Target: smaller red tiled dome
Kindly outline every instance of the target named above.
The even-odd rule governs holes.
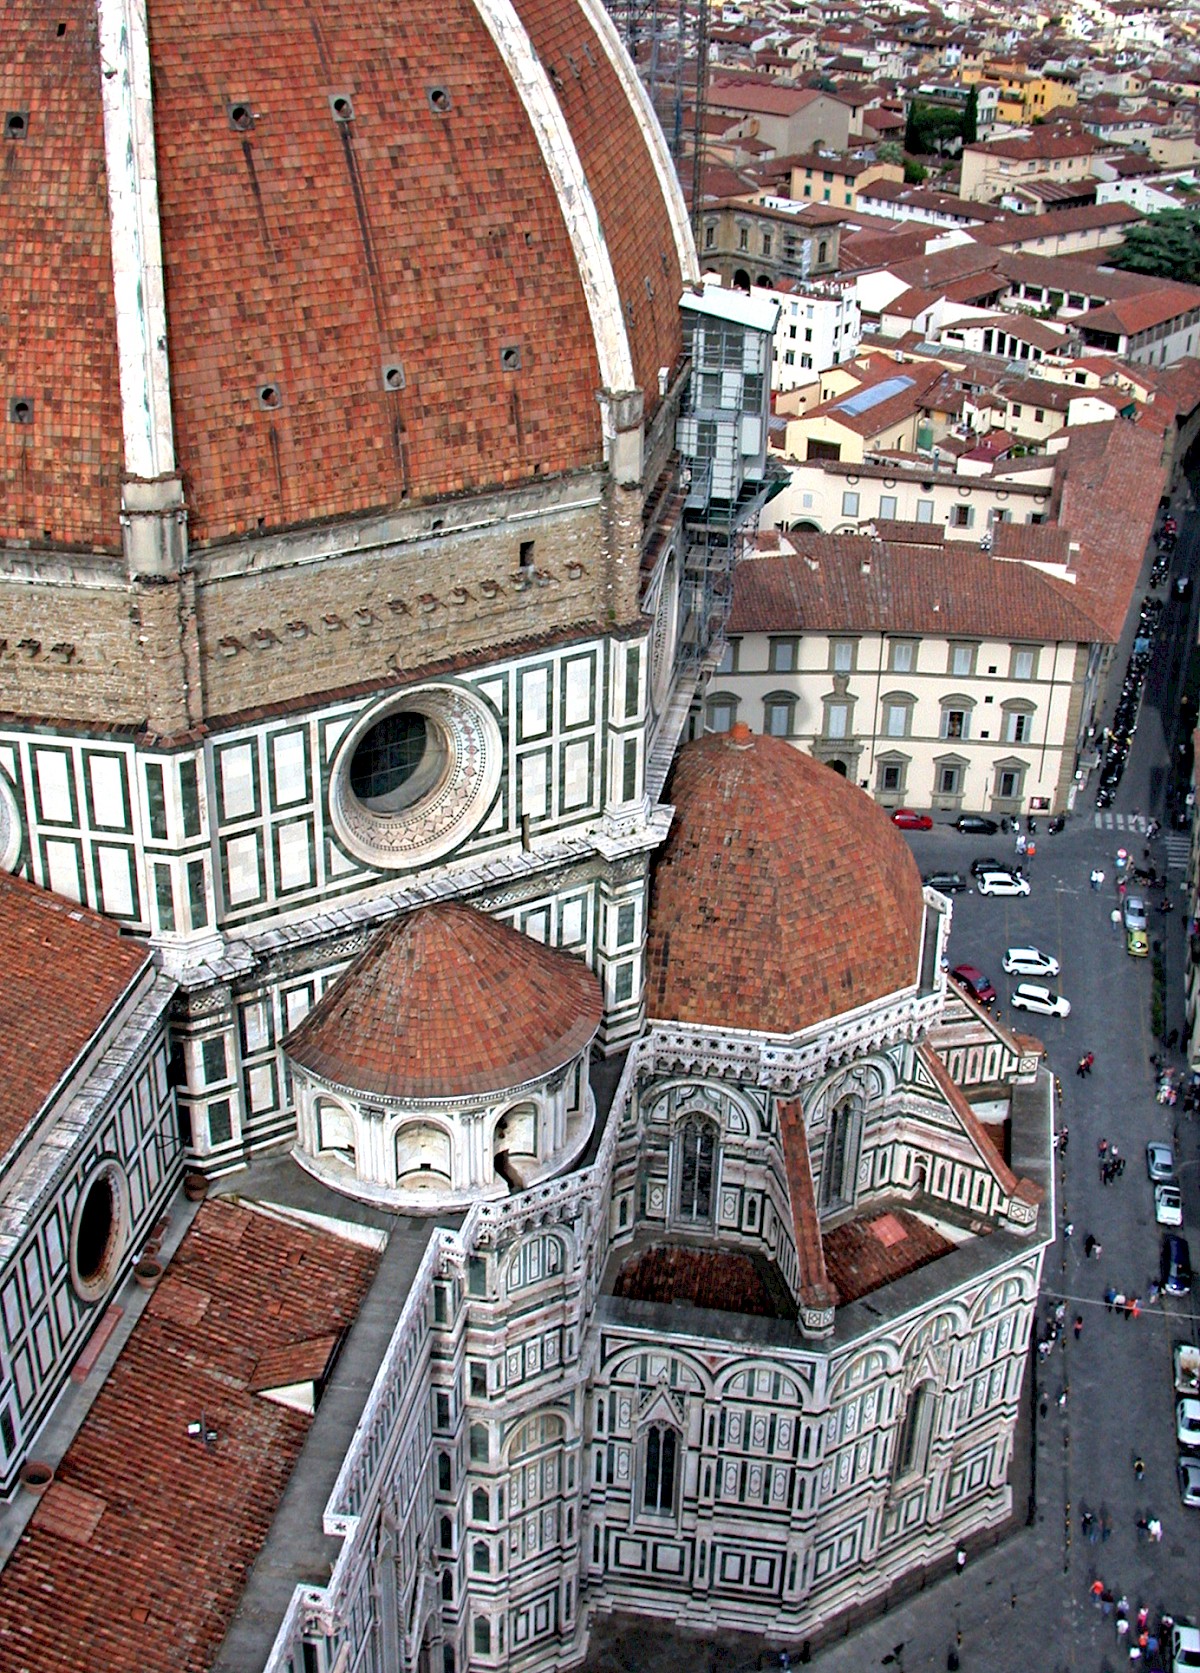
[[[454,1098],[500,1092],[538,1078],[573,1060],[592,1040],[601,1018],[602,1002],[598,981],[580,960],[543,945],[467,906],[442,902],[405,914],[382,931],[285,1042],[291,1060],[325,1081],[364,1094],[400,1099]]]
[[[676,811],[671,833],[655,867],[648,940],[647,1014],[654,1018],[780,1034],[795,1033],[917,982],[923,906],[921,878],[907,845],[884,811],[840,775],[785,742],[738,726],[732,733],[697,740],[680,751],[667,794]]]

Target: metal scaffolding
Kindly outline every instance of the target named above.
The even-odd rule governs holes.
[[[604,0],[607,8],[637,69],[661,125],[682,183],[690,177],[693,219],[700,199],[703,171],[705,95],[707,83],[708,35],[707,0]]]

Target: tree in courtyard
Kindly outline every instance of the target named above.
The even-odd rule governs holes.
[[[878,161],[891,164],[902,164],[904,160],[903,147],[897,141],[884,141],[877,146],[875,154]]]
[[[1112,265],[1129,271],[1191,283],[1200,269],[1200,209],[1172,209],[1157,212],[1125,232],[1123,245],[1110,259]]]
[[[964,112],[962,136],[964,145],[970,145],[976,143],[978,136],[978,94],[977,87],[972,85]]]

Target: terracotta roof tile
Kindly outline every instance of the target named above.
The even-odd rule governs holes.
[[[0,537],[120,551],[119,513],[123,452],[102,119],[96,9],[93,0],[63,0],[51,21],[37,0],[15,0],[4,11],[4,49],[0,57],[0,109],[28,113],[27,137],[4,143],[4,185],[0,197],[0,280],[6,328],[0,332]],[[23,396],[33,400],[30,423],[9,422],[8,401]]]
[[[739,726],[734,733],[699,739],[680,750],[668,791],[676,817],[654,871],[647,953],[647,1012],[655,1018],[789,1035],[911,985],[916,979],[923,906],[920,879],[908,847],[883,810],[843,778],[779,738],[754,736]]]
[[[144,1673],[148,1668],[198,1673],[210,1666],[308,1432],[308,1416],[253,1394],[248,1386],[258,1356],[324,1332],[341,1332],[353,1321],[377,1262],[377,1252],[327,1233],[309,1231],[228,1202],[202,1204],[153,1300],[181,1280],[214,1298],[202,1320],[181,1325],[164,1309],[146,1309],[58,1468],[58,1476],[0,1576],[0,1673]],[[211,1451],[186,1431],[202,1415],[217,1436]],[[222,1233],[231,1221],[244,1222],[237,1244]],[[273,1317],[266,1307],[272,1298],[281,1304]]]
[[[150,960],[147,948],[122,936],[113,922],[11,875],[0,872],[0,1101],[0,1157],[7,1153]]]
[[[548,1073],[580,1054],[596,1032],[603,1011],[599,984],[585,964],[467,906],[450,902],[430,905],[400,917],[383,929],[286,1041],[291,1059],[327,1082],[377,1096],[424,1099],[498,1092]]]
[[[917,1216],[902,1208],[894,1207],[875,1217],[850,1220],[823,1236],[826,1264],[840,1303],[847,1304],[941,1257],[952,1249],[954,1245]],[[894,1231],[897,1226],[903,1235],[896,1239]],[[879,1235],[881,1224],[886,1235]]]
[[[592,466],[603,459],[598,360],[591,319],[559,195],[512,77],[474,5],[417,0],[375,12],[347,0],[240,0],[206,11],[181,0],[149,0],[154,116],[175,443],[195,544]],[[35,0],[15,0],[5,17],[4,108],[30,112],[27,138],[5,145],[5,188],[0,201],[0,263],[9,327],[0,343],[1,397],[33,397],[31,423],[0,422],[0,534],[120,549],[119,492],[123,456],[95,9],[89,0],[64,0],[61,39]],[[582,2],[519,0],[517,7],[547,67],[596,201],[647,408],[657,405],[658,369],[680,357],[679,272],[674,235],[639,121]],[[353,120],[335,121],[330,99],[349,95]],[[385,388],[382,366],[399,363],[403,387]],[[253,118],[235,128],[228,108],[244,100]],[[281,394],[274,409],[258,401],[267,383]],[[501,349],[517,348],[520,366],[504,369]],[[442,113],[429,97],[439,86],[450,102]]]
[[[800,1274],[799,1291],[802,1304],[808,1307],[826,1307],[834,1304],[836,1297],[828,1278],[817,1207],[801,1099],[780,1100],[778,1107],[794,1232],[796,1253]]]
[[[696,1307],[772,1318],[780,1312],[765,1281],[747,1254],[724,1250],[699,1250],[675,1246],[655,1246],[625,1262],[614,1284],[614,1294],[631,1299],[660,1303],[687,1302]]]

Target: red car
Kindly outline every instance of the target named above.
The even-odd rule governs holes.
[[[933,821],[930,816],[907,808],[898,808],[891,813],[892,822],[902,829],[927,831],[933,829]]]
[[[981,970],[969,964],[963,964],[953,968],[949,974],[958,982],[980,1003],[986,1005],[992,1003],[997,997],[995,987]]]

